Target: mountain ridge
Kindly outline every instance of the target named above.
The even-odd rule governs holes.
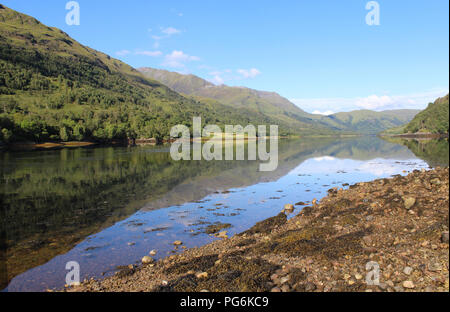
[[[367,110],[357,110],[350,112],[342,112],[327,116],[312,114],[306,112],[287,99],[275,92],[263,91],[256,90],[245,87],[234,87],[223,85],[216,85],[206,80],[192,74],[186,75],[162,69],[158,69],[147,67],[142,67],[137,69],[148,77],[159,81],[176,91],[192,96],[196,97],[213,99],[227,105],[238,108],[247,107],[256,111],[267,114],[283,114],[296,121],[308,124],[313,124],[340,132],[355,132],[365,134],[376,134],[387,129],[408,123],[420,111],[412,109],[398,110],[388,110],[379,112]]]

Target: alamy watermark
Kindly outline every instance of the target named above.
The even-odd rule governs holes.
[[[177,161],[182,160],[205,160],[209,161],[214,160],[259,160],[266,163],[261,163],[259,167],[259,171],[275,171],[278,166],[278,125],[270,125],[270,133],[267,132],[267,126],[263,125],[256,127],[253,125],[249,125],[244,128],[240,125],[228,125],[224,126],[225,132],[217,125],[206,125],[202,130],[202,124],[201,117],[195,117],[193,120],[193,132],[191,137],[190,129],[184,125],[177,125],[172,128],[170,134],[171,138],[176,140],[171,147],[170,152],[172,159]],[[245,150],[247,150],[247,158],[245,158]],[[267,151],[267,145],[269,145],[269,151]]]
[[[370,10],[370,11],[366,16],[366,24],[370,26],[379,26],[380,24],[380,6],[378,2],[376,1],[369,1],[366,5],[366,10]]]
[[[67,286],[75,286],[80,284],[80,266],[78,262],[74,261],[71,261],[66,263],[66,265],[65,269],[69,271],[66,275],[65,281]]]
[[[80,6],[78,2],[76,1],[70,1],[66,3],[66,10],[70,10],[69,11],[66,15],[66,24],[70,26],[79,26],[80,24]]]
[[[367,275],[366,276],[366,284],[370,286],[376,286],[380,285],[380,267],[378,263],[374,261],[371,261],[366,264],[366,271],[368,271]]]

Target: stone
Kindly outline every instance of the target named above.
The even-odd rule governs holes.
[[[410,275],[412,273],[413,269],[410,267],[408,266],[404,268],[403,273],[407,275]]]
[[[447,231],[445,232],[443,232],[441,236],[441,242],[443,243],[447,243],[448,245],[449,241],[449,232]]]
[[[402,285],[403,285],[404,288],[412,289],[416,287],[415,286],[413,282],[408,280],[409,281],[404,281]]]
[[[388,284],[386,283],[380,282],[378,286],[381,290],[386,290],[388,288]]]
[[[311,292],[317,289],[316,285],[315,284],[311,282],[307,282],[305,285],[305,291],[307,292]]]
[[[157,253],[157,251],[155,250],[151,250],[149,253],[150,256],[155,256]]]
[[[141,261],[142,261],[143,264],[150,264],[154,262],[154,259],[148,256],[144,256]]]
[[[289,292],[290,290],[290,288],[288,284],[284,284],[281,288],[281,291],[284,292]]]
[[[360,274],[355,274],[355,278],[356,280],[360,280],[364,277]]]
[[[412,197],[411,197],[406,196],[402,198],[404,202],[404,205],[405,209],[409,210],[410,209],[414,206],[416,202],[416,198]]]
[[[442,267],[440,263],[434,262],[436,263],[430,263],[428,266],[428,270],[432,272],[437,272],[442,270]]]
[[[218,238],[224,238],[224,239],[228,238],[227,231],[222,231],[221,233],[220,231],[217,235]]]
[[[284,276],[286,277],[282,277],[280,280],[280,283],[283,284],[287,283],[290,279],[290,277],[288,276]]]
[[[173,245],[178,246],[182,245],[184,243],[182,241],[176,240],[178,241],[174,241],[173,244]]]
[[[290,212],[294,211],[295,208],[294,205],[290,204],[286,204],[284,207],[284,210],[282,210],[286,212]]]
[[[200,272],[196,274],[196,277],[199,279],[203,279],[208,278],[208,273],[206,272]]]
[[[281,292],[281,289],[279,287],[275,287],[271,289],[271,292]]]
[[[441,180],[439,178],[435,178],[431,180],[430,183],[434,185],[439,185],[441,184]]]

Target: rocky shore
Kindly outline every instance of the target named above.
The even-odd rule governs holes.
[[[187,250],[181,254],[171,256],[155,262],[151,257],[155,251],[144,257],[142,267],[131,266],[122,269],[113,276],[100,281],[90,280],[65,291],[93,292],[150,291],[224,292],[228,291],[289,292],[327,292],[356,291],[360,292],[449,291],[449,170],[438,168],[430,171],[416,171],[405,177],[401,176],[353,185],[347,190],[331,189],[328,196],[319,202],[315,201],[289,220],[286,215],[292,207],[274,217],[261,222],[245,232],[230,238],[222,235],[223,239],[202,247]]]

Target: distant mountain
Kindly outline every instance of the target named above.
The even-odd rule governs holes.
[[[320,118],[320,122],[321,122],[336,130],[350,130],[358,133],[371,134],[376,134],[388,129],[404,125],[413,119],[415,115],[419,113],[421,110],[404,109],[402,110],[390,110],[378,112],[367,110],[361,110],[350,112],[339,113],[332,115]]]
[[[223,104],[238,108],[246,108],[263,114],[290,124],[294,126],[299,123],[304,126],[310,125],[319,128],[323,128],[339,132],[353,132],[365,134],[375,134],[387,129],[408,123],[420,110],[397,110],[378,112],[363,110],[345,113],[340,113],[328,116],[316,115],[307,113],[285,98],[276,93],[255,90],[242,87],[217,86],[199,77],[192,75],[184,75],[169,71],[151,68],[140,68],[138,70],[148,77],[159,81],[176,91],[193,97],[213,99]]]
[[[437,99],[434,103],[430,103],[426,110],[421,112],[404,128],[403,133],[416,133],[420,132],[424,133],[445,134],[449,134],[449,95]]]
[[[274,92],[259,91],[243,87],[232,87],[224,85],[217,86],[201,78],[194,75],[185,75],[164,70],[145,67],[137,69],[147,77],[158,81],[176,91],[198,100],[203,100],[207,99],[216,101],[222,104],[239,109],[245,109],[262,114],[273,120],[278,124],[285,125],[301,134],[329,134],[335,131],[330,129],[326,124],[317,123],[313,115],[307,113],[285,98]]]

